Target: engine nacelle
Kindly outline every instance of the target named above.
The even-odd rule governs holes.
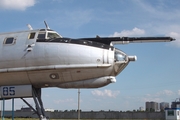
[[[32,97],[32,86],[30,85],[22,85],[16,86],[18,85],[14,86],[1,86],[0,89],[0,98],[19,98],[24,97],[22,98],[27,97]]]
[[[114,76],[105,76],[107,77],[103,77],[92,79],[86,80],[73,82],[63,83],[58,85],[58,87],[63,88],[97,88],[105,86],[111,83],[117,82],[116,81],[116,80]]]

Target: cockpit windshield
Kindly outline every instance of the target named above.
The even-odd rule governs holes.
[[[115,56],[114,57],[116,62],[122,61],[126,61],[126,54],[121,51],[117,49],[115,49]]]
[[[57,33],[48,32],[47,39],[50,39],[61,38]]]

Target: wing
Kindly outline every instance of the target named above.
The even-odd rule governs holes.
[[[122,44],[135,43],[139,43],[154,42],[169,42],[175,40],[174,38],[170,37],[101,37],[103,38],[99,37],[95,37],[97,38],[81,38],[77,40],[85,40],[97,42],[102,43],[107,45]]]

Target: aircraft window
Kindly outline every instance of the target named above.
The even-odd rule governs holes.
[[[15,42],[15,41],[14,37],[8,37],[10,38],[6,38],[4,41],[4,44],[14,44]]]
[[[34,32],[32,33],[30,33],[28,39],[34,39],[36,33]]]
[[[45,39],[45,34],[38,34],[38,39]]]
[[[48,39],[60,38],[60,36],[56,33],[48,33],[48,37],[47,35]]]

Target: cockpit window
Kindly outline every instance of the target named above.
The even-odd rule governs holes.
[[[38,35],[38,39],[45,39],[45,33],[39,33]]]
[[[48,34],[47,38],[49,39],[60,38],[60,36],[56,33],[52,33],[48,32]]]
[[[34,32],[33,32],[29,34],[28,39],[34,39],[36,33]]]
[[[61,38],[63,37],[54,31],[47,29],[48,30],[42,29],[41,29],[38,34],[37,38],[37,42],[44,42],[42,41],[48,42],[53,40],[57,38]]]

